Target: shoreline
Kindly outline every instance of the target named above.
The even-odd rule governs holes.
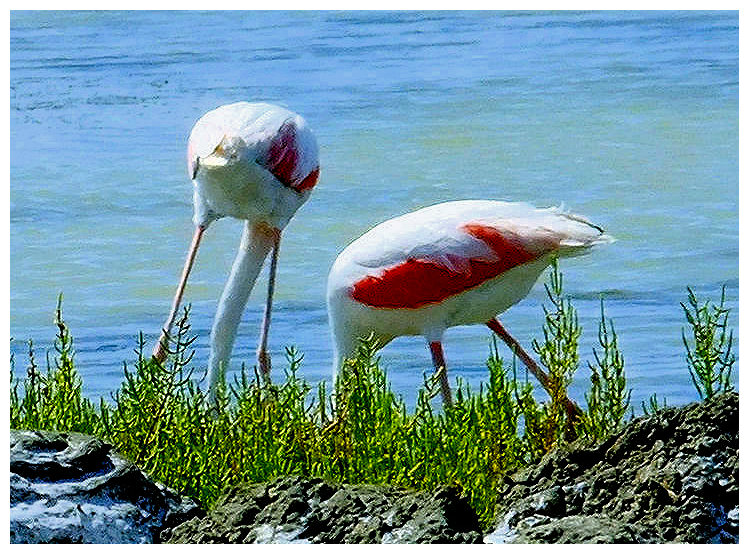
[[[702,402],[662,410],[650,416],[637,417],[606,439],[593,445],[580,440],[551,451],[538,462],[500,480],[497,515],[492,528],[482,530],[458,488],[418,493],[384,485],[341,485],[324,480],[299,477],[231,488],[207,515],[188,499],[177,526],[174,518],[153,536],[154,542],[204,543],[225,542],[431,542],[650,543],[679,543],[738,542],[738,392],[728,392]],[[11,478],[11,542],[44,542],[22,539],[43,536],[17,517],[20,505],[33,505],[28,495],[22,499],[17,492],[21,479],[31,483],[25,490],[29,493],[39,481],[27,476]],[[436,527],[419,527],[416,521],[437,521],[443,522]],[[18,469],[20,451],[16,448],[10,460]],[[407,499],[400,512],[395,497]],[[337,521],[337,528],[321,532]],[[78,534],[77,538],[89,543],[88,537]],[[368,502],[355,499],[367,494]]]

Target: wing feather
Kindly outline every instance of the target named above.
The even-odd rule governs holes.
[[[555,252],[561,255],[571,255],[607,238],[600,228],[573,214],[568,214],[557,208],[539,210],[526,204],[483,201],[460,201],[435,205],[382,223],[355,241],[342,254],[351,276],[349,293],[352,298],[366,305],[381,308],[415,308],[441,302],[447,298],[478,286],[516,267]]]

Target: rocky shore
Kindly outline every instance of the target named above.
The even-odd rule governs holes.
[[[150,480],[138,468],[112,451],[111,446],[96,438],[80,434],[43,431],[10,431],[10,543],[158,543],[162,531],[204,513],[193,501],[179,497],[161,485]]]
[[[477,516],[456,486],[428,492],[408,491],[386,486],[339,484],[293,476],[270,482],[229,489],[209,514],[202,511],[196,504],[155,483],[98,439],[75,434],[11,430],[10,525],[12,543],[68,542],[109,543],[175,542],[180,543],[466,543],[489,542],[541,543],[663,543],[667,542],[738,543],[738,393],[727,393],[702,403],[663,410],[652,416],[637,418],[608,439],[594,446],[578,442],[546,455],[540,462],[501,481],[496,523],[491,530],[480,529]]]
[[[332,484],[319,479],[288,477],[269,483],[237,488],[227,493],[216,508],[206,517],[189,521],[162,535],[168,542],[183,543],[481,543],[482,535],[477,516],[459,490],[448,487],[429,493],[410,492],[386,486]]]
[[[505,479],[500,488],[496,528],[487,538],[491,542],[550,543],[611,542],[638,543],[738,543],[739,509],[739,469],[738,446],[739,402],[738,393],[727,393],[705,402],[660,411],[654,416],[635,419],[622,430],[595,446],[575,445],[550,453],[538,464]]]

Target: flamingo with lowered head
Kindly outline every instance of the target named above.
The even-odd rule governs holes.
[[[555,258],[582,254],[595,245],[612,240],[602,229],[583,218],[557,208],[537,209],[527,204],[480,200],[444,202],[382,222],[347,246],[334,262],[328,278],[327,303],[335,350],[334,380],[343,360],[355,354],[358,339],[374,333],[382,346],[400,335],[423,335],[429,345],[434,366],[439,375],[444,404],[452,403],[442,344],[443,331],[452,326],[485,323],[501,337],[547,388],[548,378],[495,317],[526,296],[542,272]],[[574,416],[579,409],[567,399],[567,410]]]
[[[292,217],[308,198],[319,177],[318,147],[315,137],[301,116],[282,107],[264,103],[239,102],[222,106],[208,112],[197,121],[190,133],[187,152],[188,171],[194,185],[193,203],[195,231],[171,309],[152,357],[162,363],[168,353],[168,335],[177,315],[186,283],[204,231],[213,221],[226,216],[244,220],[244,229],[238,252],[219,302],[210,337],[209,390],[212,396],[229,362],[242,312],[267,255],[271,251],[271,259],[267,298],[257,356],[261,373],[268,381],[270,370],[270,359],[267,352],[267,342],[281,233]]]

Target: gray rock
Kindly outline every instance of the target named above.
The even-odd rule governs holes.
[[[164,487],[151,481],[132,464],[114,453],[109,445],[96,438],[80,434],[43,431],[10,431],[10,543],[156,543],[162,530],[203,513],[194,502],[179,497]]]
[[[525,542],[533,543],[575,544],[586,543],[645,543],[650,542],[637,525],[614,520],[606,516],[572,515],[546,521],[533,522],[526,526],[524,521],[520,523],[521,535]]]
[[[505,479],[501,486],[494,530],[484,538],[485,542],[547,543],[571,542],[614,543],[649,542],[738,543],[738,393],[726,393],[704,402],[660,411],[652,416],[635,419],[623,429],[604,441],[594,445],[579,442],[550,453],[537,464]]]
[[[236,487],[227,491],[207,517],[192,501],[184,501],[160,485],[151,482],[135,467],[111,452],[111,447],[95,438],[73,434],[11,431],[10,520],[11,542],[76,542],[129,543],[166,541],[177,543],[472,543],[483,540],[477,517],[459,490],[448,486],[431,492],[411,492],[387,486],[334,484],[318,479],[289,477],[266,483]],[[500,484],[496,524],[483,542],[550,543],[737,543],[739,534],[738,481],[738,393],[728,393],[702,403],[659,411],[655,416],[638,418],[609,438],[595,445],[579,442],[548,454],[538,463],[504,479]]]
[[[389,486],[333,484],[319,479],[288,477],[271,482],[232,489],[217,502],[217,507],[204,518],[195,518],[171,530],[168,542],[179,543],[478,543],[482,537],[477,516],[457,489],[449,487],[430,493],[406,491]]]

